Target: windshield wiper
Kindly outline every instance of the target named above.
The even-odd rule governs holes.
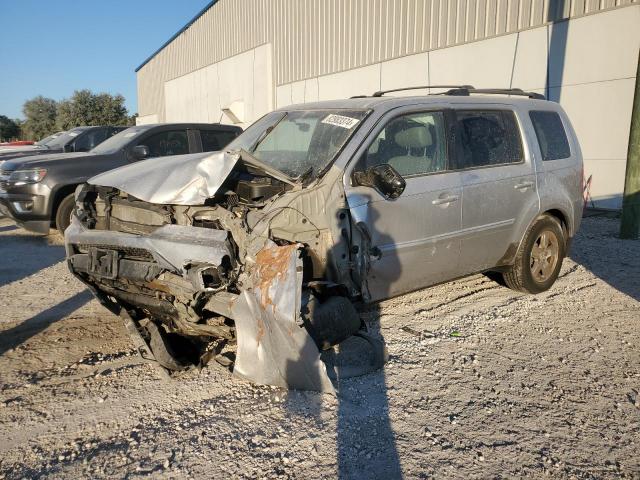
[[[257,140],[251,149],[250,152],[255,152],[258,147],[260,144],[271,132],[274,129],[275,125],[272,125],[263,131],[263,132]]]

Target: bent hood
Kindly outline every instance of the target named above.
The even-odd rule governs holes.
[[[190,205],[203,205],[208,198],[213,197],[226,179],[239,159],[239,155],[221,151],[222,152],[210,152],[154,158],[138,162],[95,176],[88,181],[92,185],[115,188],[146,202],[157,204]]]

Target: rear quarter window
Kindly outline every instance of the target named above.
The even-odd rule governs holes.
[[[532,111],[528,113],[533,124],[543,161],[562,159],[570,157],[571,153],[567,137],[561,118],[557,112],[547,111]]]

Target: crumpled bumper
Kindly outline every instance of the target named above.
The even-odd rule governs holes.
[[[256,383],[296,389],[335,393],[317,346],[302,323],[301,313],[303,268],[299,244],[279,246],[268,240],[248,266],[250,280],[238,294],[222,291],[212,294],[205,308],[218,314],[230,318],[235,322],[237,347],[234,375]],[[164,269],[180,275],[197,289],[198,284],[189,273],[190,266],[196,264],[220,265],[225,256],[232,257],[233,253],[227,239],[228,231],[173,225],[166,225],[147,235],[140,235],[110,231],[88,230],[75,217],[65,233],[65,242],[69,266],[74,274],[89,274],[92,281],[80,277],[100,299],[102,288],[110,295],[109,287],[100,283],[100,278],[150,280]],[[96,249],[101,250],[147,252],[153,257],[144,262],[110,257],[106,265],[100,265],[94,253]],[[125,302],[135,305],[138,300],[142,306],[143,297],[127,293]],[[79,246],[87,253],[78,253]]]
[[[65,242],[67,257],[73,262],[76,255],[75,246],[99,246],[104,248],[123,249],[139,249],[150,254],[159,267],[183,274],[186,266],[196,262],[220,265],[225,257],[229,257],[233,255],[227,239],[228,232],[220,230],[174,225],[164,225],[148,235],[138,235],[129,233],[98,230],[88,230],[74,217],[71,224],[65,232]]]

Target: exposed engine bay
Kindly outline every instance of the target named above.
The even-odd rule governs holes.
[[[77,191],[75,216],[66,234],[67,256],[71,271],[91,288],[103,305],[133,323],[158,363],[169,370],[179,370],[213,361],[231,369],[235,375],[259,383],[291,388],[333,392],[333,387],[319,354],[358,334],[374,346],[371,369],[382,366],[382,347],[366,336],[356,306],[368,298],[366,279],[369,246],[366,231],[353,224],[339,183],[302,188],[302,183],[252,162],[243,162],[239,154],[220,153],[194,159],[193,180],[187,178],[167,197],[157,198],[161,193],[162,172],[144,183],[155,185],[149,194],[140,189],[130,174],[126,191],[98,178]],[[198,173],[202,162],[212,162],[227,175],[218,175],[215,182],[204,183]],[[188,197],[186,186],[199,194]],[[341,372],[328,372],[337,377]]]

